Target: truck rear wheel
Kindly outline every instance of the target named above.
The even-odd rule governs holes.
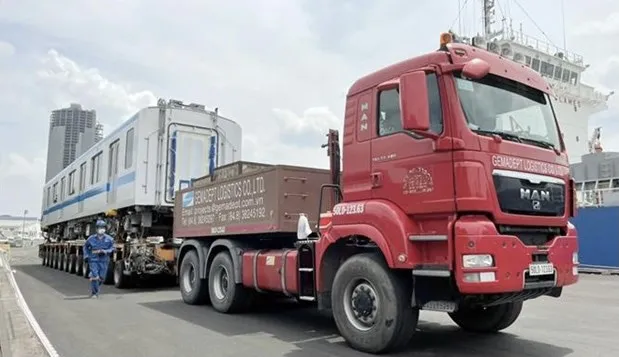
[[[77,266],[75,275],[76,274],[81,276],[83,274],[82,270],[84,269],[84,264],[85,266],[84,260],[82,256],[79,256],[77,259]]]
[[[109,285],[114,284],[115,278],[114,280],[114,275],[116,263],[111,258],[110,260],[106,271],[106,275],[104,279],[104,283],[105,285]]]
[[[232,259],[230,255],[227,251],[222,251],[216,255],[209,268],[209,277],[208,281],[209,295],[213,308],[218,311],[224,313],[235,313],[248,307],[251,301],[251,292],[242,285],[234,283],[234,267]]]
[[[344,262],[338,270],[335,277],[332,288],[332,308],[335,321],[341,335],[351,347],[363,352],[374,353],[381,353],[398,350],[406,346],[412,337],[417,325],[420,311],[411,307],[410,301],[412,293],[412,281],[407,281],[399,276],[387,266],[380,254],[370,253],[365,253],[353,256]]]
[[[461,328],[468,331],[480,333],[493,333],[504,329],[512,325],[518,318],[522,310],[523,302],[514,302],[483,308],[460,307],[457,311],[449,314],[450,318]]]
[[[200,264],[197,252],[194,249],[186,253],[181,263],[179,275],[179,282],[181,295],[185,303],[192,305],[198,305],[208,303],[209,294],[208,291],[208,282],[204,279],[200,279]]]

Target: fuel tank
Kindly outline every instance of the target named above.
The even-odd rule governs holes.
[[[264,291],[281,292],[288,296],[298,295],[298,284],[297,263],[298,251],[295,249],[284,249],[282,250],[256,250],[243,252],[242,261],[242,280],[245,287],[252,288],[260,292]]]

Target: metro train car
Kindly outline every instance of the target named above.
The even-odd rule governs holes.
[[[108,230],[120,241],[148,236],[170,237],[175,192],[189,185],[192,179],[208,175],[215,167],[241,160],[242,130],[239,124],[197,104],[185,104],[180,101],[159,99],[157,106],[142,109],[86,152],[44,185],[41,225],[49,241],[60,242],[86,238],[93,230],[92,225],[97,217],[106,217],[110,226]]]

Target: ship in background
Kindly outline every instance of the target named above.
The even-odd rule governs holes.
[[[583,57],[544,41],[536,39],[523,33],[521,24],[519,30],[513,30],[512,20],[504,17],[501,22],[501,29],[494,30],[496,7],[495,0],[483,0],[483,21],[484,29],[483,33],[472,37],[464,37],[454,33],[457,42],[465,42],[477,47],[485,48],[513,61],[524,64],[542,75],[549,83],[553,89],[554,95],[552,102],[567,150],[570,163],[581,163],[582,156],[589,153],[589,120],[591,115],[607,110],[608,97],[614,93],[604,94],[589,85],[582,83],[581,78],[583,73],[589,66],[584,61]]]

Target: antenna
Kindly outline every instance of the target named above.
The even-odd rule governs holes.
[[[484,35],[485,38],[489,38],[492,34],[492,29],[491,27],[493,22],[494,10],[495,3],[494,0],[483,0],[483,13]]]
[[[565,15],[565,1],[563,0],[561,0],[561,6],[562,18],[562,22],[563,42],[563,47],[566,52],[567,52],[566,35]]]

